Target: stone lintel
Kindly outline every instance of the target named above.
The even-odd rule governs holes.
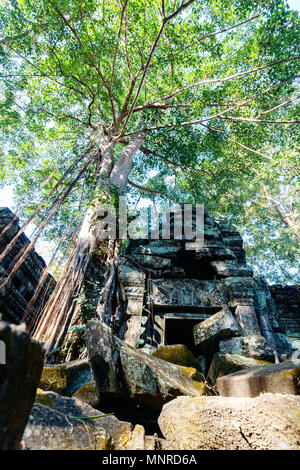
[[[223,289],[222,282],[213,280],[205,281],[194,279],[173,280],[169,279],[156,279],[151,281],[152,293],[152,301],[155,306],[194,307],[206,308],[209,307],[222,307],[222,297],[226,297],[226,301],[229,302],[229,297],[227,292]]]

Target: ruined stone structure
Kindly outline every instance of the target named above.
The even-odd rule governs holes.
[[[115,334],[132,346],[150,352],[163,345],[184,344],[208,367],[215,352],[239,354],[258,359],[273,360],[281,355],[292,355],[299,347],[300,339],[299,286],[268,286],[263,277],[255,278],[251,269],[246,263],[242,238],[235,228],[222,219],[214,219],[205,212],[204,217],[204,245],[191,250],[185,237],[174,237],[174,218],[171,219],[169,240],[162,240],[162,227],[159,240],[130,240],[128,247],[120,259],[118,269],[118,279],[123,301],[111,319]],[[0,292],[0,312],[6,321],[20,323],[29,302],[37,288],[45,263],[41,257],[32,251],[7,287]],[[9,209],[3,207],[0,211],[0,253],[19,230],[18,221]],[[48,274],[30,311],[29,319],[34,320],[52,292],[56,281]],[[0,273],[4,274],[11,264],[13,259],[29,241],[23,233],[14,248],[4,259],[0,266]]]
[[[274,285],[270,287],[272,299],[275,304],[277,313],[278,324],[277,333],[279,335],[285,335],[285,336],[294,349],[300,349],[300,285],[290,286]]]
[[[45,261],[33,250],[29,254],[8,285],[0,291],[0,313],[5,321],[17,324],[21,322],[27,307],[38,286],[43,271],[46,267]],[[19,230],[18,218],[7,208],[0,208],[0,253],[2,253],[6,246],[13,238]],[[28,323],[34,320],[48,299],[55,286],[55,281],[52,276],[48,274],[33,305],[28,313]],[[20,253],[23,248],[29,244],[29,240],[23,232],[19,238],[16,244],[3,260],[0,264],[0,277],[4,276],[11,265],[15,256]]]
[[[214,219],[205,212],[204,223],[204,245],[193,251],[186,249],[186,239],[152,240],[131,240],[125,254],[121,258],[118,270],[123,295],[126,300],[126,311],[123,317],[117,314],[116,318],[120,326],[119,335],[129,344],[146,352],[163,345],[184,344],[197,356],[205,356],[208,364],[215,352],[233,353],[260,359],[274,360],[281,354],[292,354],[292,347],[280,330],[279,318],[267,284],[263,278],[255,278],[251,269],[246,263],[242,237],[234,228],[223,220]]]

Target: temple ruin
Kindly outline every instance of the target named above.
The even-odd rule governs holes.
[[[132,346],[150,352],[163,345],[184,344],[197,356],[206,358],[207,368],[214,353],[219,352],[233,353],[255,358],[273,360],[284,354],[289,356],[298,346],[295,339],[300,337],[299,318],[299,296],[290,300],[294,309],[292,314],[286,313],[285,302],[276,294],[280,288],[270,289],[262,277],[254,277],[252,269],[246,264],[242,238],[235,228],[222,219],[213,218],[205,212],[204,225],[204,243],[202,247],[193,251],[186,249],[186,239],[152,240],[131,240],[126,252],[121,258],[119,265],[119,278],[126,304],[126,311],[122,317],[117,316],[120,326],[120,336]],[[283,326],[288,315],[289,331]]]
[[[252,269],[247,264],[241,235],[225,219],[215,218],[204,212],[204,245],[192,250],[187,248],[187,239],[174,237],[174,217],[171,221],[171,234],[169,240],[132,239],[120,258],[118,268],[119,285],[123,300],[121,308],[117,308],[110,322],[116,335],[133,347],[149,353],[164,345],[185,344],[204,365],[207,370],[215,352],[238,354],[258,359],[277,360],[283,355],[288,356],[299,349],[300,337],[299,286],[268,286],[263,277],[254,277]],[[19,324],[40,282],[41,275],[46,266],[44,260],[36,253],[32,251],[7,287],[0,292],[0,312],[5,320]],[[19,230],[18,220],[8,208],[0,208],[0,253]],[[48,274],[30,308],[30,319],[34,321],[54,288],[55,280]],[[15,257],[29,241],[23,233],[14,248],[4,259],[0,266],[3,275]]]
[[[34,322],[51,294],[55,286],[55,279],[47,272],[45,278],[41,286],[40,280],[43,273],[46,268],[46,262],[33,249],[26,258],[19,269],[6,287],[0,291],[0,314],[5,321],[18,324],[23,320],[26,311],[26,323],[28,327]],[[19,220],[8,208],[4,207],[0,209],[0,253],[2,253],[6,247],[20,229]],[[13,265],[15,257],[20,254],[29,243],[28,237],[22,232],[16,243],[4,258],[0,264],[0,277],[5,276],[9,269]],[[33,300],[34,294],[36,298]]]

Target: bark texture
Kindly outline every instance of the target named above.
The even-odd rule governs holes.
[[[98,222],[101,217],[99,211],[102,202],[112,202],[112,189],[116,189],[119,194],[123,193],[127,183],[134,156],[142,144],[144,137],[137,137],[126,146],[115,164],[114,159],[114,142],[112,138],[102,133],[99,141],[99,157],[101,162],[97,177],[96,190],[97,198],[93,200],[84,218],[76,244],[70,256],[66,267],[52,295],[46,305],[40,320],[33,330],[33,336],[44,342],[50,361],[52,353],[52,359],[58,360],[58,351],[61,351],[63,360],[69,360],[85,356],[86,352],[83,348],[83,341],[78,345],[74,339],[74,331],[80,332],[87,321],[98,313],[104,322],[109,324],[113,313],[113,307],[118,305],[116,287],[116,265],[118,261],[119,249],[118,239],[106,239],[101,232],[101,226]]]

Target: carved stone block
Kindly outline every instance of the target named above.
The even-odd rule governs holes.
[[[253,306],[249,305],[238,305],[235,313],[238,320],[246,335],[260,334],[260,330],[257,319],[255,310]]]
[[[203,281],[194,279],[174,280],[159,279],[151,281],[152,291],[152,300],[154,305],[159,306],[184,306],[199,307],[203,308],[208,307],[222,307],[222,297],[226,297],[228,302],[229,300],[228,294],[222,287],[222,283],[219,281]]]
[[[135,348],[136,348],[137,344],[137,340],[139,339],[140,330],[141,326],[141,316],[131,316],[127,321],[127,330],[125,331],[124,340],[126,343]]]
[[[221,311],[213,315],[209,318],[198,324],[194,328],[194,337],[195,345],[201,345],[202,347],[206,346],[211,343],[227,337],[239,336],[241,333],[241,329],[236,320],[230,311],[221,310]]]

